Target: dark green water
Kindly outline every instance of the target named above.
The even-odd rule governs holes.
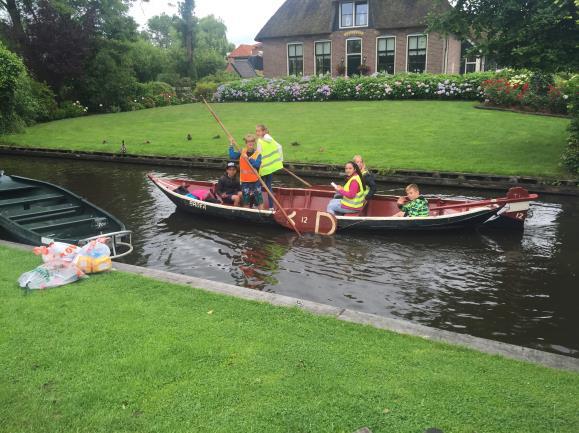
[[[174,205],[145,178],[147,172],[203,179],[217,179],[221,173],[213,171],[184,172],[183,170],[130,165],[1,156],[0,165],[7,173],[53,182],[82,195],[120,218],[134,233],[135,253],[125,261],[133,264],[176,272],[376,314],[409,320],[426,325],[572,356],[579,357],[579,285],[576,280],[579,261],[579,200],[571,197],[546,196],[533,204],[531,217],[527,220],[524,235],[484,234],[475,232],[416,234],[340,235],[330,238],[307,236],[300,238],[282,229],[203,219],[176,211]],[[502,195],[498,192],[451,189],[424,186],[422,193],[475,198]],[[383,192],[400,192],[400,185],[379,185]],[[290,178],[278,178],[282,182],[293,184]]]

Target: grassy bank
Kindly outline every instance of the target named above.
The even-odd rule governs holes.
[[[360,152],[374,169],[414,169],[545,176],[563,176],[559,161],[565,146],[568,120],[522,114],[477,110],[472,102],[424,101],[382,101],[374,102],[287,103],[240,103],[215,105],[216,110],[238,140],[245,134],[253,131],[256,123],[266,123],[276,138],[284,145],[286,160],[298,162],[343,163]],[[121,140],[126,140],[129,153],[188,156],[200,155],[225,156],[227,149],[226,137],[202,104],[192,104],[126,113],[92,116],[37,125],[20,134],[0,137],[2,143],[26,146],[95,151],[118,152]],[[191,134],[193,140],[187,141],[187,134]]]
[[[48,291],[25,294],[15,285],[18,274],[35,266],[39,261],[29,253],[0,248],[0,431],[5,432],[273,432],[352,432],[364,425],[376,432],[418,433],[435,426],[446,432],[482,433],[497,432],[576,432],[579,421],[579,375],[555,371],[470,351],[282,308],[235,299],[119,273],[96,276],[76,284]]]

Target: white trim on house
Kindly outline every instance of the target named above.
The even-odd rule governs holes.
[[[394,39],[394,69],[393,74],[397,74],[396,73],[397,43],[397,36],[382,35],[377,37],[376,38],[376,42],[375,63],[375,67],[374,71],[379,73],[378,68],[378,46],[379,48],[378,40],[381,39]]]
[[[317,71],[316,46],[317,43],[330,43],[330,75],[332,74],[333,56],[333,45],[331,39],[326,39],[328,40],[318,40],[314,41],[313,49],[314,67],[314,75],[318,75]]]
[[[305,63],[305,57],[304,42],[288,42],[286,45],[286,73],[288,77],[289,75],[289,46],[292,45],[302,45],[302,76],[304,75]]]
[[[344,46],[345,52],[345,76],[351,76],[349,75],[348,66],[348,41],[353,40],[359,40],[361,44],[360,56],[361,58],[361,64],[363,64],[363,49],[364,47],[363,42],[363,38],[359,37],[350,37],[352,38],[347,38],[345,41],[345,48]],[[357,54],[350,54],[353,55],[359,55]]]
[[[428,48],[429,38],[427,33],[417,33],[413,34],[408,34],[407,36],[406,53],[406,65],[405,70],[408,74],[409,47],[409,38],[412,37],[421,36],[425,36],[426,38],[426,46],[425,63],[425,67],[423,73],[426,73],[428,68]]]
[[[370,2],[366,0],[368,10],[367,17],[367,21],[366,25],[358,26],[355,24],[356,20],[356,0],[344,0],[339,2],[339,11],[338,9],[339,17],[339,30],[346,29],[365,28],[369,28],[370,8]],[[343,3],[353,3],[353,13],[352,18],[353,26],[342,26],[342,7]],[[363,0],[358,0],[359,3],[363,2]]]

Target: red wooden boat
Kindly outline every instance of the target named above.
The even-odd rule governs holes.
[[[529,193],[523,188],[511,188],[505,197],[475,201],[428,197],[430,208],[430,216],[409,218],[391,216],[399,211],[396,196],[378,195],[374,196],[360,213],[334,217],[326,213],[327,204],[333,197],[334,191],[323,187],[314,187],[308,189],[277,187],[273,188],[273,192],[283,208],[301,231],[310,231],[323,234],[332,234],[336,231],[345,232],[352,230],[386,231],[395,230],[442,230],[468,228],[483,226],[522,229],[532,200],[536,200],[538,195]],[[260,223],[280,224],[289,228],[289,224],[279,211],[251,209],[198,200],[176,192],[181,187],[185,187],[188,191],[201,190],[214,191],[216,183],[184,179],[162,178],[149,174],[148,178],[180,209],[190,213],[208,217],[215,217]]]

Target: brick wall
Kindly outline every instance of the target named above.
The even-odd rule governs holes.
[[[370,69],[369,74],[376,72],[376,44],[378,36],[396,36],[395,65],[395,73],[406,72],[407,60],[407,39],[408,35],[424,33],[424,28],[415,28],[413,29],[392,29],[385,31],[380,31],[373,29],[358,29],[335,32],[331,34],[302,37],[271,39],[263,41],[264,75],[269,78],[287,76],[287,43],[303,43],[304,51],[304,75],[313,75],[315,67],[314,47],[316,41],[328,40],[332,41],[332,75],[337,76],[337,67],[342,61],[346,62],[346,40],[352,38],[362,38],[362,55]],[[460,42],[454,38],[450,38],[447,45],[445,38],[432,32],[428,37],[426,72],[432,73],[444,73],[446,51],[448,50],[448,73],[458,73],[460,65]]]

